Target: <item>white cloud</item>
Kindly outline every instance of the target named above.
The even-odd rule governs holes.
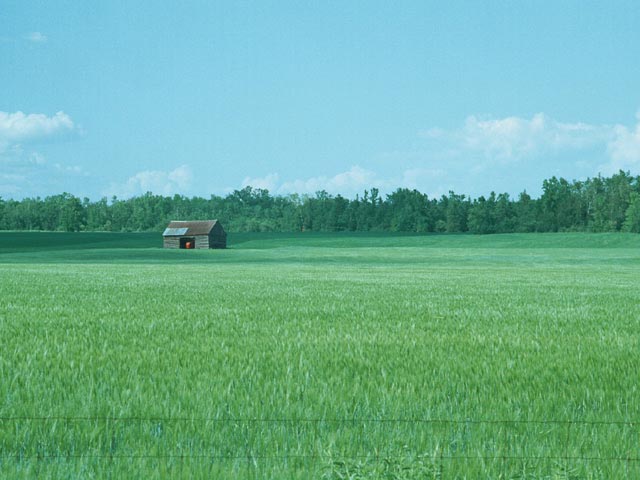
[[[508,168],[518,163],[518,170],[529,169],[529,178],[534,169],[539,172],[540,180],[555,175],[570,178],[593,176],[600,174],[610,175],[622,170],[640,173],[640,112],[638,112],[635,126],[559,122],[541,112],[529,118],[511,116],[497,119],[469,116],[460,128],[447,130],[439,128],[433,128],[420,133],[426,141],[425,149],[430,153],[433,162],[439,160],[450,173],[457,169],[458,173],[487,177],[506,176]],[[526,183],[526,175],[522,173],[522,185]],[[517,178],[516,174],[508,173],[513,178]]]
[[[440,179],[446,175],[446,170],[439,168],[412,168],[404,171],[402,178],[402,186],[411,189],[419,189],[421,185],[434,179]]]
[[[420,189],[426,183],[431,183],[436,179],[440,179],[446,174],[445,170],[437,168],[411,168],[391,177],[385,177],[375,172],[356,165],[346,171],[330,176],[320,176],[290,180],[280,182],[280,174],[272,173],[263,177],[246,177],[241,184],[242,188],[249,186],[256,188],[267,188],[271,193],[281,195],[293,193],[312,195],[323,190],[333,195],[339,194],[350,197],[363,193],[364,189],[377,188],[385,193],[400,187]]]
[[[453,144],[463,151],[479,153],[489,159],[504,163],[518,160],[539,154],[569,149],[579,149],[590,148],[604,141],[611,136],[611,126],[597,126],[580,123],[565,123],[554,120],[542,113],[536,113],[530,119],[512,116],[499,119],[481,118],[474,115],[467,117],[462,128],[450,131],[434,128],[423,133],[423,137],[430,139],[440,139]]]
[[[132,176],[122,185],[112,184],[104,194],[109,196],[115,195],[121,198],[127,198],[148,192],[160,195],[184,194],[191,186],[193,179],[193,174],[189,166],[183,165],[171,171],[149,170],[141,171]]]
[[[620,170],[628,170],[640,168],[640,112],[636,115],[637,121],[635,128],[630,129],[621,125],[616,125],[614,129],[614,135],[607,145],[607,152],[609,156],[609,162],[600,166],[602,173],[608,175],[618,172]]]
[[[360,192],[366,188],[375,187],[379,188],[385,186],[388,182],[379,178],[375,172],[364,169],[358,166],[352,166],[348,171],[342,172],[331,177],[321,176],[284,182],[278,187],[278,193],[291,193],[312,194],[318,191],[324,190],[331,194],[337,194],[348,195]]]
[[[11,146],[27,142],[39,142],[72,132],[77,128],[73,121],[68,115],[61,111],[50,117],[44,114],[39,113],[31,114],[25,114],[20,111],[13,113],[0,111],[0,153]]]
[[[424,141],[408,151],[390,151],[376,158],[377,165],[387,165],[376,172],[357,165],[334,175],[294,178],[284,178],[284,172],[273,172],[263,177],[246,177],[242,182],[242,187],[251,186],[268,189],[273,194],[312,194],[323,189],[333,195],[340,194],[351,197],[373,187],[378,188],[384,195],[400,187],[415,189],[428,193],[431,198],[447,194],[449,190],[474,196],[487,195],[490,191],[507,192],[514,196],[525,190],[537,196],[543,180],[552,176],[576,179],[616,173],[620,169],[640,174],[640,111],[634,126],[558,121],[543,113],[538,113],[529,117],[508,116],[503,118],[468,116],[457,129],[433,128],[421,133]]]
[[[25,39],[35,43],[45,43],[47,40],[47,36],[43,34],[40,32],[31,32],[25,36]]]
[[[52,166],[58,171],[67,174],[73,174],[79,176],[89,176],[91,175],[80,166],[76,165],[63,165],[59,163],[56,163]],[[37,163],[35,165],[43,165]]]
[[[189,188],[193,179],[193,174],[189,166],[183,165],[170,172],[167,177],[169,181],[174,185],[183,190]]]
[[[52,189],[69,191],[79,177],[86,178],[89,174],[80,167],[48,163],[43,154],[30,148],[33,145],[54,141],[70,134],[78,133],[79,129],[70,116],[61,111],[52,116],[39,113],[26,114],[20,111],[12,113],[0,111],[0,168],[4,176],[0,180],[0,195],[25,196],[39,196],[52,193]]]
[[[242,182],[242,188],[249,186],[256,188],[270,190],[268,191],[272,192],[276,191],[278,187],[279,175],[275,173],[266,175],[265,177],[254,177],[256,178],[246,177]]]
[[[241,183],[242,188],[249,186],[256,188],[266,188],[272,193],[281,195],[290,193],[309,194],[324,190],[331,194],[349,195],[361,192],[366,188],[386,186],[387,181],[380,178],[375,172],[357,166],[353,166],[348,170],[332,176],[320,176],[291,180],[280,182],[280,175],[272,172],[264,177],[246,177]]]
[[[42,153],[25,151],[21,148],[13,147],[5,153],[0,155],[0,196],[19,199],[30,196],[43,196],[60,193],[65,191],[77,194],[91,194],[88,190],[78,192],[78,186],[87,187],[94,179],[90,173],[81,166],[48,161]]]

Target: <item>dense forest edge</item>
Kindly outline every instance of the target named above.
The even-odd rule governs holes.
[[[475,233],[480,234],[526,232],[640,232],[640,176],[633,177],[629,172],[621,171],[609,177],[600,176],[582,181],[570,181],[554,177],[543,181],[541,198],[533,198],[524,191],[515,200],[506,193],[492,193],[474,199],[452,191],[436,199],[414,189],[400,188],[382,198],[378,189],[372,188],[351,199],[321,191],[313,195],[271,195],[268,190],[248,186],[224,196],[212,195],[208,198],[146,194],[128,199],[106,198],[94,201],[67,193],[39,198],[26,198],[22,200],[0,199],[0,230],[87,231],[161,231],[170,220],[219,219],[229,232],[360,231],[435,233]]]

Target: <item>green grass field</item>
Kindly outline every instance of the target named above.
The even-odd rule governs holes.
[[[619,234],[439,235],[289,234],[229,235],[229,249],[208,251],[162,250],[160,234],[0,232],[0,478],[321,478],[326,479],[519,478],[582,478],[589,479],[640,478],[640,236]]]

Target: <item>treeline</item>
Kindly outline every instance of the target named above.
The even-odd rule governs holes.
[[[274,196],[264,189],[247,187],[223,197],[214,195],[207,198],[176,195],[168,197],[148,193],[131,199],[106,198],[96,201],[78,198],[68,193],[40,198],[26,198],[21,201],[0,199],[0,230],[118,231],[161,231],[170,220],[219,219],[228,231],[365,231],[481,233],[583,231],[604,232],[615,231],[640,232],[640,176],[634,177],[627,172],[620,172],[608,178],[599,176],[585,181],[570,181],[554,177],[543,182],[543,192],[540,198],[533,198],[524,191],[516,200],[505,193],[482,196],[474,199],[452,192],[439,198],[431,198],[416,190],[400,188],[383,198],[377,189],[373,188],[351,199],[321,191],[313,195]]]

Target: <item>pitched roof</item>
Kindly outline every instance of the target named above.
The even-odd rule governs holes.
[[[217,220],[208,220],[206,221],[171,221],[163,233],[163,236],[184,236],[207,235],[209,234],[217,222]]]

